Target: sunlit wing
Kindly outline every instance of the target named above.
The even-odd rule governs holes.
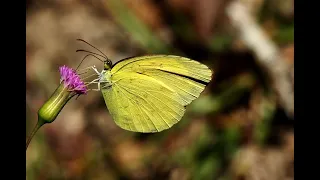
[[[117,125],[124,129],[137,132],[158,132],[170,128],[180,120],[184,114],[186,105],[190,104],[193,100],[197,98],[204,89],[206,85],[211,79],[212,72],[204,65],[196,61],[181,57],[175,56],[167,56],[158,55],[154,56],[145,56],[127,59],[116,64],[111,70],[112,76],[112,87],[109,89],[102,90],[109,111]]]

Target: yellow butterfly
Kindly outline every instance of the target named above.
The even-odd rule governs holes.
[[[211,81],[213,72],[205,65],[193,60],[183,57],[171,55],[151,55],[126,58],[114,64],[99,50],[83,40],[77,39],[88,44],[96,49],[104,55],[104,68],[100,73],[94,66],[93,69],[98,75],[96,81],[98,85],[98,89],[102,92],[106,105],[113,119],[118,126],[126,130],[145,133],[158,132],[168,129],[181,120],[186,110],[186,106],[199,97],[201,92],[204,90],[206,85]],[[76,50],[79,51],[86,51],[84,50]],[[89,52],[98,55],[100,54]]]

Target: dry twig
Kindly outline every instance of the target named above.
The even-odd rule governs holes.
[[[257,61],[261,66],[267,72],[270,77],[273,84],[273,87],[279,98],[279,102],[286,112],[288,116],[293,117],[294,113],[294,100],[293,79],[292,70],[281,55],[275,43],[270,40],[263,32],[261,28],[251,15],[249,10],[241,1],[237,1],[237,0],[230,3],[227,8],[227,14],[230,19],[233,26],[235,27],[239,34],[241,39],[246,45],[249,48],[255,53]]]

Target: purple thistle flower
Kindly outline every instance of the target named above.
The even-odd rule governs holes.
[[[86,94],[87,90],[87,88],[83,81],[82,81],[80,77],[76,72],[75,70],[64,65],[64,66],[59,67],[59,69],[61,77],[60,79],[60,83],[63,82],[65,87],[67,87],[69,91],[72,91],[79,95],[84,94]]]

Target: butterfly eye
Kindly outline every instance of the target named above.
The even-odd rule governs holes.
[[[104,70],[107,70],[111,69],[112,65],[112,62],[108,59],[104,61]]]
[[[107,62],[111,69],[112,65],[112,62],[109,60],[107,60]]]

